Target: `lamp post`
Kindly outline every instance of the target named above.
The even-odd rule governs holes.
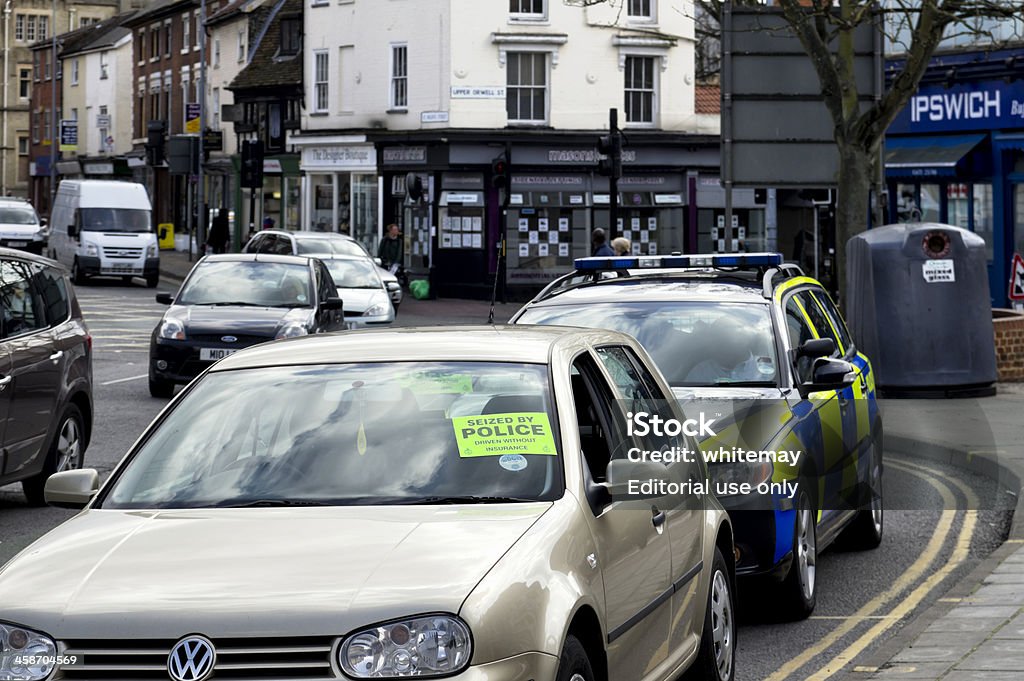
[[[206,224],[208,216],[205,206],[204,179],[204,135],[206,127],[206,75],[207,67],[206,40],[206,0],[200,0],[199,40],[200,54],[200,70],[199,127],[197,175],[197,184],[196,193],[198,205],[199,218],[197,234],[197,248],[201,248],[205,244]]]
[[[4,31],[4,41],[3,64],[4,76],[3,80],[2,155],[0,174],[0,193],[7,195],[8,157],[8,117],[9,95],[9,24],[11,12],[11,0],[6,0],[3,11]]]
[[[51,0],[52,25],[51,30],[51,56],[50,60],[51,80],[51,127],[50,144],[51,148],[50,161],[50,190],[49,205],[51,214],[56,190],[56,164],[59,147],[59,122],[57,109],[57,0]]]

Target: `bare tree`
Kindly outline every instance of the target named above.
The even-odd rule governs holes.
[[[840,159],[836,179],[838,195],[836,230],[837,277],[841,298],[845,298],[845,253],[847,240],[865,229],[872,184],[881,185],[877,161],[885,132],[916,91],[932,57],[942,40],[958,35],[971,35],[992,42],[1019,37],[1024,0],[825,0],[774,0],[813,64],[821,86],[822,101],[834,125],[834,137]],[[902,52],[902,66],[881,99],[867,106],[860,99],[854,72],[854,33],[858,26],[875,21],[886,34],[887,43]],[[714,36],[721,5],[717,0],[673,0],[670,6],[666,0],[660,6],[693,13],[696,25],[698,48],[707,52],[698,56],[698,63],[709,67],[718,64]],[[767,4],[758,0],[735,0],[734,5],[751,6]],[[617,0],[565,0],[569,2],[592,4]],[[877,205],[876,219],[881,223],[883,206]],[[688,9],[697,4],[701,9]]]

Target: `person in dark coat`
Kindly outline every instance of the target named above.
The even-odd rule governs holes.
[[[389,268],[393,265],[401,265],[403,257],[403,244],[397,224],[392,223],[388,225],[385,236],[382,238],[378,248],[378,255],[384,268]]]
[[[605,231],[601,228],[595,228],[592,233],[592,242],[593,250],[592,255],[596,257],[604,257],[616,255],[613,249],[608,245]]]
[[[226,253],[229,238],[229,225],[228,214],[226,210],[221,207],[213,219],[211,225],[207,240],[207,246],[216,254]]]

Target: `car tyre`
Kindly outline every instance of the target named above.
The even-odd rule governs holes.
[[[76,286],[80,286],[86,284],[86,277],[80,267],[78,259],[76,257],[72,265],[71,275],[72,281]]]
[[[157,398],[169,398],[173,396],[175,386],[174,382],[161,379],[149,376],[149,391],[151,396]]]
[[[159,273],[152,275],[148,275],[145,279],[147,288],[156,288],[159,282]]]
[[[715,681],[730,681],[734,677],[736,641],[735,601],[733,595],[733,580],[724,557],[717,547],[715,550],[705,616],[697,658],[683,677],[684,681],[710,680]]]
[[[68,404],[64,410],[48,449],[42,472],[22,482],[23,490],[30,505],[37,506],[45,505],[44,489],[47,479],[54,473],[81,468],[85,449],[85,432],[84,420],[81,410],[74,404]]]
[[[787,619],[794,620],[806,619],[815,609],[817,594],[816,567],[817,558],[816,510],[806,489],[807,481],[800,481],[796,507],[796,516],[794,524],[793,557],[790,569],[781,585],[779,592],[780,600],[780,610]]]
[[[561,652],[556,681],[594,681],[595,679],[591,664],[582,643],[574,636],[570,634],[566,639]]]
[[[844,545],[855,550],[867,550],[877,548],[882,540],[884,528],[884,512],[882,487],[883,459],[882,436],[880,427],[876,427],[870,453],[867,489],[870,499],[867,507],[859,511],[852,522],[844,531],[842,537]]]

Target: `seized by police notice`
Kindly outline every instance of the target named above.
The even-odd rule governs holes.
[[[468,458],[490,456],[503,456],[509,454],[556,455],[556,449],[553,435],[547,414],[543,412],[523,412],[487,415],[454,417],[452,421],[460,458]]]

